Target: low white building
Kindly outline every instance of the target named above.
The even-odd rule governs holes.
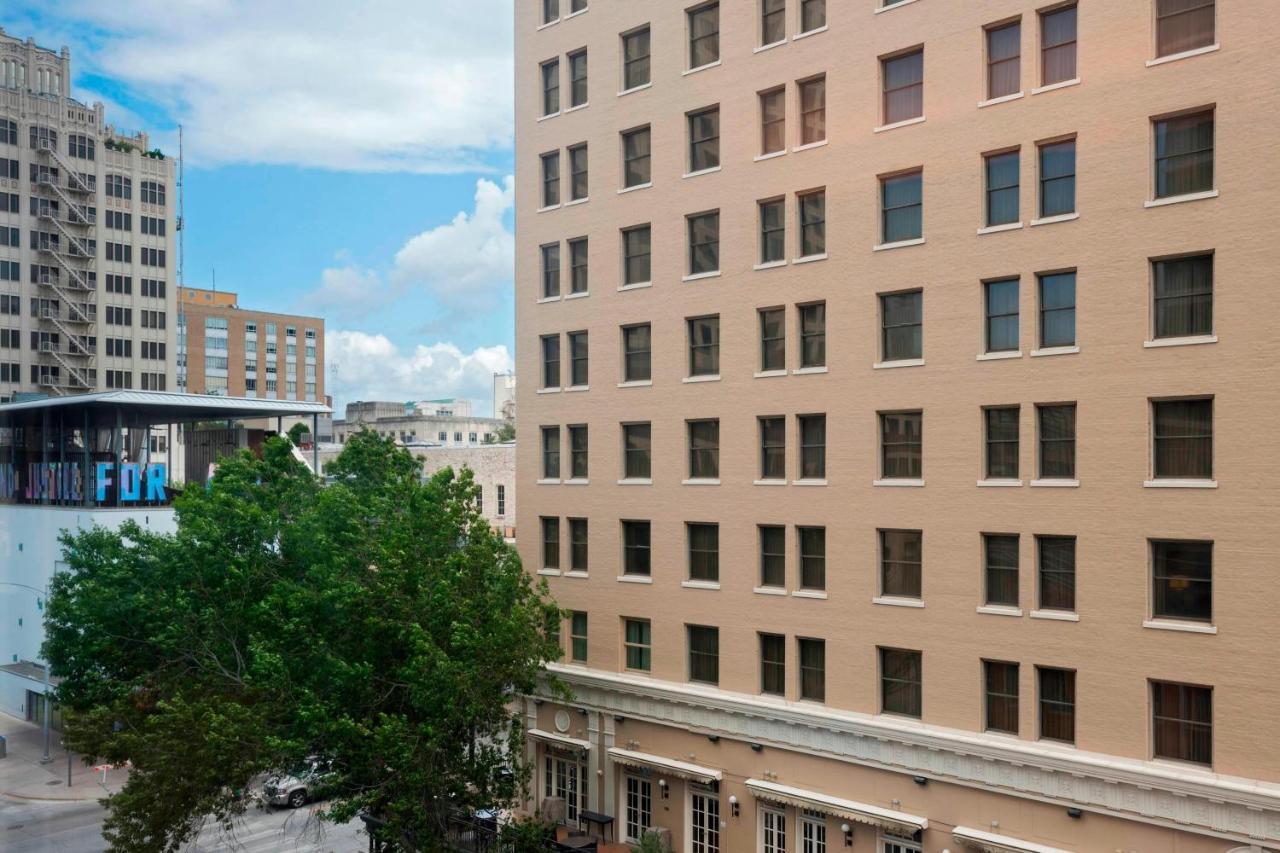
[[[333,423],[333,441],[343,445],[352,434],[365,428],[405,446],[424,445],[451,447],[472,447],[494,441],[505,422],[502,418],[486,418],[473,416],[471,400],[456,398],[400,403],[381,401],[357,401],[347,405],[345,419]]]

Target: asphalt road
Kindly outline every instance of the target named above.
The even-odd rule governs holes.
[[[296,810],[262,810],[252,807],[231,833],[225,834],[216,825],[206,829],[197,840],[183,849],[192,853],[314,853],[361,853],[367,850],[367,838],[360,830],[358,821],[344,826],[322,825],[312,817],[308,808]],[[100,853],[106,846],[101,836],[101,824],[106,812],[95,802],[76,801],[64,802],[20,801],[0,798],[0,849],[7,853]]]

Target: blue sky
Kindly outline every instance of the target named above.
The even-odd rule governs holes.
[[[329,387],[339,405],[351,399],[412,399],[467,395],[488,412],[490,373],[509,368],[513,351],[512,258],[511,0],[377,0],[355,3],[326,0],[116,0],[9,0],[0,11],[0,24],[10,36],[34,37],[41,46],[72,48],[74,97],[106,105],[108,122],[131,131],[145,128],[167,153],[176,153],[178,124],[185,135],[185,284],[206,287],[238,291],[243,306],[315,314],[326,317]]]

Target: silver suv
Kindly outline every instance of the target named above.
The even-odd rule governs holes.
[[[310,756],[300,765],[289,772],[271,775],[264,784],[265,801],[272,806],[286,806],[296,809],[313,800],[323,798],[332,784],[335,775],[330,761],[319,756]]]

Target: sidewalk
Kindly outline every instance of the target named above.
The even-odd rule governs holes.
[[[0,795],[11,799],[50,801],[95,801],[122,788],[127,778],[127,769],[108,769],[106,786],[102,784],[102,773],[86,766],[80,754],[72,754],[71,786],[67,787],[67,754],[62,748],[58,731],[52,731],[50,738],[50,764],[40,764],[43,748],[43,732],[41,726],[0,715],[0,734],[7,740],[7,756],[0,759]]]

